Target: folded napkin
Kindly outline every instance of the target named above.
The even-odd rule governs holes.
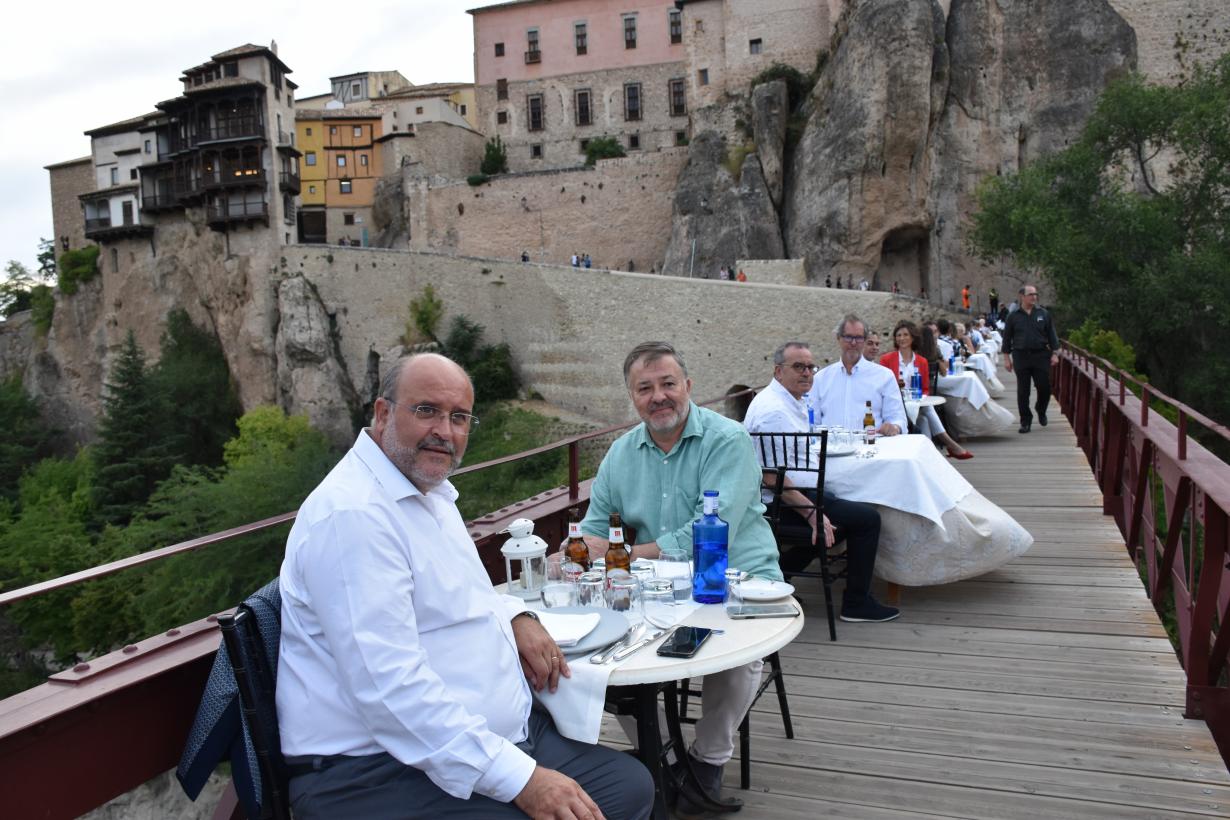
[[[565,648],[574,646],[589,634],[598,624],[601,616],[597,612],[582,614],[569,614],[555,613],[545,610],[541,610],[537,612],[542,625],[559,647]]]

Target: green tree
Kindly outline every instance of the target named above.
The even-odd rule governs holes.
[[[38,245],[38,251],[37,260],[39,264],[38,273],[40,279],[44,282],[50,282],[55,280],[57,272],[57,267],[54,241],[50,239],[40,238]]]
[[[98,259],[101,249],[98,245],[91,245],[84,248],[67,251],[60,257],[57,269],[57,281],[61,293],[70,295],[76,293],[80,284],[92,280],[99,272]]]
[[[492,139],[488,140],[485,146],[484,154],[480,168],[482,174],[489,176],[508,172],[507,155],[506,150],[498,134]]]
[[[593,166],[598,159],[616,158],[626,156],[625,150],[616,137],[603,136],[591,139],[586,148],[586,165]]]
[[[10,260],[5,267],[5,279],[0,284],[0,313],[7,318],[20,311],[28,310],[32,307],[31,291],[34,286],[34,281],[28,269],[21,263],[15,260]]]
[[[0,383],[0,429],[5,431],[0,440],[0,499],[16,500],[19,478],[29,468],[49,454],[53,434],[40,418],[37,406],[25,390],[19,377],[15,375],[9,379]]]
[[[468,372],[475,387],[475,401],[480,405],[516,397],[520,382],[514,367],[510,347],[505,343],[491,345],[482,343],[484,327],[464,316],[457,316],[452,321],[449,332],[442,345],[444,354],[458,363]]]
[[[444,304],[437,295],[432,284],[427,284],[420,296],[411,300],[409,307],[410,314],[402,339],[403,344],[412,345],[417,343],[438,341],[437,334],[439,325],[444,313]]]
[[[221,463],[224,443],[236,434],[236,421],[243,411],[221,346],[215,335],[194,325],[184,310],[178,309],[168,315],[166,329],[161,340],[159,361],[150,372],[151,389],[166,407],[161,434],[172,462],[188,465],[217,465]]]
[[[117,361],[110,374],[103,401],[104,407],[98,430],[99,440],[94,450],[97,478],[93,489],[99,523],[124,524],[149,497],[158,483],[169,475],[172,463],[167,445],[161,436],[164,406],[152,387],[142,351],[130,330]]]
[[[1111,83],[1075,144],[1014,174],[988,179],[978,191],[979,206],[970,232],[972,246],[986,261],[1010,254],[1020,266],[1039,272],[1055,287],[1062,316],[1088,318],[1117,333],[1135,350],[1140,365],[1157,387],[1222,422],[1230,421],[1230,363],[1225,356],[1230,338],[1230,54],[1208,67],[1196,68],[1190,81],[1178,87],[1151,85],[1135,74]],[[1165,157],[1167,178],[1157,179]]]

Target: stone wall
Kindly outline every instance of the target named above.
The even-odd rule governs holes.
[[[476,188],[460,181],[406,179],[410,225],[410,248],[493,258],[518,259],[525,250],[535,262],[566,263],[573,253],[589,253],[596,266],[626,269],[630,260],[637,271],[660,270],[670,232],[672,199],[679,173],[686,160],[687,148],[672,149],[597,162],[595,167],[533,173],[502,175]]]
[[[1230,4],[1224,0],[1108,0],[1109,4],[1122,16],[1135,31],[1137,40],[1138,68],[1148,79],[1168,83],[1176,81],[1182,73],[1190,73],[1190,66],[1196,62],[1211,62],[1230,48]]]
[[[738,260],[734,267],[735,272],[742,270],[747,277],[749,283],[755,283],[800,286],[806,285],[806,273],[803,259],[781,259],[779,260]]]
[[[856,312],[872,327],[890,329],[902,316],[917,320],[935,309],[925,303],[884,293],[694,279],[595,270],[577,271],[569,267],[373,249],[316,249],[286,248],[288,270],[301,274],[316,287],[326,311],[335,319],[342,359],[351,375],[365,373],[372,351],[385,359],[397,353],[410,301],[430,283],[446,305],[445,323],[461,313],[485,325],[487,342],[508,342],[528,388],[566,410],[613,423],[634,418],[620,375],[622,359],[633,345],[652,337],[670,340],[685,355],[698,399],[718,396],[736,385],[762,385],[771,377],[771,351],[786,338],[810,339],[819,362],[836,359],[838,351],[831,330],[845,313]]]
[[[443,122],[416,123],[413,132],[396,132],[381,138],[383,175],[397,173],[402,169],[410,169],[417,175],[440,175],[456,179],[479,173],[486,140],[484,136],[476,131]]]
[[[84,234],[84,217],[79,195],[95,190],[95,177],[92,157],[85,157],[78,160],[48,166],[50,181],[54,242],[57,257],[65,251],[84,247],[87,243]]]

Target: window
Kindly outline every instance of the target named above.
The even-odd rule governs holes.
[[[503,42],[499,42],[494,44],[494,53],[495,57],[501,57],[505,56],[505,50]]]
[[[110,170],[110,184],[114,185],[118,184],[119,180],[119,172],[117,167],[112,167]]]
[[[527,58],[529,54],[537,54],[539,51],[539,30],[534,28],[527,30]]]
[[[69,250],[69,238],[66,234],[61,237],[61,246],[63,250]]]
[[[507,79],[497,79],[496,86],[497,100],[503,101],[508,99],[508,83]]]
[[[345,194],[352,194],[352,180],[340,180],[340,193]]]
[[[343,213],[343,224],[347,226],[353,226],[355,223],[355,215],[352,213]]]
[[[580,153],[587,153],[590,141],[589,139],[582,139],[579,142]]]
[[[686,130],[675,131],[675,144],[678,146],[683,146],[688,144],[688,140]]]
[[[238,67],[237,62],[229,62],[223,64],[223,77],[238,77]]]
[[[682,116],[686,115],[685,81],[682,79],[671,79],[668,84],[671,116]]]
[[[138,176],[137,168],[132,168],[134,169],[130,169],[130,180],[136,180]]]
[[[698,71],[698,84],[701,86],[705,86],[709,84],[709,71],[706,67]]]
[[[361,96],[361,84],[358,82],[352,83],[351,92],[352,97],[357,97]]]
[[[576,125],[581,126],[587,126],[592,124],[591,90],[587,89],[582,89],[574,92],[574,104]]]
[[[337,127],[335,126],[330,126],[330,135],[334,137],[337,133]]]
[[[316,194],[316,186],[314,185],[309,185],[309,194]]]
[[[353,137],[358,138],[362,136],[362,126],[353,126]]]
[[[366,167],[368,164],[368,156],[365,154],[359,154],[360,166]]]
[[[758,38],[749,41],[749,53],[753,55],[758,55],[762,53],[762,39]]]
[[[337,155],[337,167],[346,167],[347,163],[347,157],[344,155]]]
[[[151,154],[151,141],[147,139],[144,142],[144,154]]]
[[[306,153],[304,159],[305,165],[310,166],[315,166],[317,163],[317,158],[315,152],[310,151]]]
[[[574,28],[576,54],[581,55],[587,54],[587,22],[576,22]]]
[[[543,159],[543,148],[542,144],[532,144],[530,147],[530,154],[532,159]]]
[[[415,111],[416,115],[422,115],[424,112],[424,107],[422,106],[416,106],[416,107]]]
[[[641,87],[639,83],[632,83],[624,85],[624,108],[625,120],[630,121],[636,121],[641,119]]]
[[[638,134],[629,135],[628,142],[628,146],[630,150],[636,150],[640,149],[640,138]]]
[[[544,129],[544,122],[543,99],[543,95],[528,95],[527,100],[528,131],[539,131]]]
[[[311,135],[312,137],[313,132],[311,127],[306,127],[305,130],[305,135],[310,137]]]
[[[671,44],[677,44],[682,42],[682,28],[681,11],[677,9],[672,9],[668,11],[668,25]]]
[[[502,125],[507,124],[508,120],[508,116],[507,111],[497,111],[497,124]]]
[[[462,103],[459,107],[459,113],[463,117],[467,115],[467,105]]]
[[[636,48],[636,15],[628,15],[623,17],[623,23],[625,46],[626,49],[632,49]]]

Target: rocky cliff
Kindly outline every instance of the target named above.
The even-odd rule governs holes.
[[[753,89],[748,98],[730,104],[750,106],[754,151],[743,160],[744,176],[737,180],[715,159],[719,141],[739,139],[737,134],[702,133],[694,139],[692,157],[677,192],[667,270],[675,273],[696,240],[696,259],[726,259],[733,244],[753,259],[775,243],[747,238],[781,236],[784,257],[804,259],[811,282],[829,275],[868,279],[884,290],[896,281],[905,293],[927,292],[934,300],[953,300],[967,281],[982,293],[992,286],[1014,292],[1006,272],[985,270],[965,249],[963,221],[973,207],[975,187],[987,176],[1014,170],[1044,153],[1062,147],[1078,133],[1108,80],[1136,66],[1136,38],[1132,29],[1106,0],[998,2],[991,0],[953,0],[947,13],[935,0],[857,0],[848,4],[836,27],[829,61],[798,111],[786,112],[780,82]],[[784,144],[786,116],[805,120],[796,144]],[[748,166],[760,171],[745,181]]]

